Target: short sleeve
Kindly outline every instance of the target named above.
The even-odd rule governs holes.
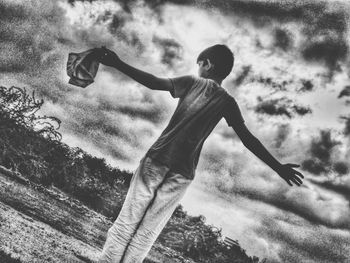
[[[169,78],[172,84],[172,88],[170,91],[172,97],[176,98],[180,98],[184,97],[193,84],[194,84],[195,78],[193,75],[184,75],[186,76],[182,76],[173,78]]]
[[[226,104],[224,109],[223,116],[229,126],[233,127],[236,122],[236,124],[239,122],[244,123],[244,120],[238,105],[236,101],[232,96],[228,95]]]

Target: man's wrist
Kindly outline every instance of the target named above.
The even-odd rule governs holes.
[[[275,164],[274,167],[271,168],[277,173],[279,173],[281,170],[283,166],[282,164],[278,162],[278,163]]]

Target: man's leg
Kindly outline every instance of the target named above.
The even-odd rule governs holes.
[[[171,216],[184,194],[187,188],[192,181],[179,174],[170,172],[166,176],[163,183],[160,185],[155,194],[155,198],[147,210],[145,215],[140,224],[135,234],[131,240],[128,246],[123,259],[122,263],[141,263],[147,255],[153,244]]]
[[[102,254],[99,260],[100,263],[120,263],[127,246],[141,221],[147,209],[154,197],[156,190],[163,180],[165,175],[170,170],[166,166],[157,164],[155,165],[149,157],[144,157],[140,162],[139,166],[135,172],[132,178],[129,189],[122,208],[112,227],[107,231],[107,238],[103,248]]]

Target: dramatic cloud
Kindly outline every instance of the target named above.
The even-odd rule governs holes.
[[[63,16],[64,12],[60,9],[55,8],[55,4],[48,4],[44,8],[40,7],[40,3],[32,2],[29,1],[25,4],[10,4],[0,3],[0,10],[2,15],[1,20],[0,31],[1,39],[0,43],[1,49],[0,70],[3,72],[25,72],[28,74],[33,74],[41,69],[54,67],[54,65],[58,60],[58,50],[56,49],[59,44],[60,36],[61,32],[59,28],[64,26],[64,20]]]
[[[345,135],[350,135],[350,117],[340,116],[342,117],[340,118],[345,120],[345,126],[343,132]]]
[[[334,8],[325,2],[307,1],[288,1],[284,2],[278,1],[227,1],[223,0],[217,1],[174,0],[170,1],[154,1],[150,0],[145,2],[149,7],[153,9],[159,14],[163,6],[170,3],[179,5],[196,6],[210,10],[214,8],[219,10],[225,14],[233,14],[245,20],[250,20],[258,28],[270,26],[275,39],[275,46],[286,51],[293,45],[293,40],[294,36],[288,30],[280,28],[273,28],[274,23],[283,23],[281,24],[296,23],[301,26],[304,37],[299,46],[300,53],[305,60],[325,63],[332,71],[338,68],[338,62],[346,62],[348,51],[348,44],[346,40],[348,14],[339,5]],[[120,1],[128,11],[136,1]],[[72,3],[76,1],[69,1]]]
[[[205,1],[203,5],[209,7],[214,6],[226,13],[231,12],[235,15],[239,16],[243,19],[250,19],[256,27],[270,27],[275,39],[275,46],[287,52],[293,44],[294,35],[284,28],[273,29],[273,25],[277,23],[282,24],[294,23],[300,26],[302,29],[301,33],[303,36],[302,40],[298,43],[297,49],[300,51],[301,55],[306,61],[323,63],[328,66],[331,71],[339,70],[339,63],[347,61],[349,45],[347,41],[347,28],[349,16],[341,6],[331,7],[332,3],[309,1],[223,1]]]
[[[227,218],[228,222],[233,220],[240,223],[230,231],[226,229],[224,233],[235,237],[245,245],[245,240],[255,237],[256,241],[266,253],[261,252],[258,254],[267,254],[270,262],[330,262],[336,257],[344,261],[348,257],[343,253],[337,253],[344,249],[349,250],[349,239],[350,235],[348,218],[350,214],[348,206],[349,202],[343,198],[342,192],[346,193],[345,187],[329,187],[308,184],[300,188],[288,188],[271,172],[261,171],[259,177],[250,160],[250,169],[243,171],[237,170],[231,174],[235,183],[231,183],[229,176],[212,179],[207,177],[206,187],[213,190],[213,183],[217,188],[217,196],[224,199],[221,208],[216,211],[216,216],[208,218],[209,222],[223,226],[227,225],[218,218]],[[213,197],[208,198],[204,194],[196,198],[205,202],[209,209],[213,209],[213,205],[208,200]],[[323,240],[333,239],[331,243],[318,240],[318,236],[324,236]],[[316,253],[317,250],[321,250],[324,248],[325,253]],[[256,251],[257,247],[249,251]],[[207,210],[198,208],[194,210]],[[266,220],[271,223],[266,225]]]
[[[291,35],[291,33],[286,30],[285,30],[278,28],[274,31],[275,45],[275,46],[285,51],[287,51],[293,45],[293,41]]]
[[[341,98],[345,96],[350,96],[350,86],[345,86],[343,90],[339,93],[338,98]]]
[[[307,107],[302,106],[293,104],[293,102],[292,101],[287,99],[287,98],[276,99],[272,99],[264,100],[260,97],[258,97],[258,103],[256,107],[255,106],[255,111],[258,113],[262,113],[270,115],[279,115],[283,116],[283,115],[289,118],[293,118],[293,115],[298,115],[302,116],[306,114],[310,114],[311,113],[311,109]]]
[[[328,165],[330,162],[331,152],[335,146],[339,144],[339,142],[334,140],[332,140],[330,131],[321,131],[319,139],[316,139],[311,142],[310,150],[311,156],[312,156],[317,159],[325,165]]]
[[[346,60],[348,55],[348,45],[343,38],[335,38],[327,37],[322,40],[315,40],[309,45],[306,48],[302,50],[302,54],[305,59],[311,61],[320,61],[324,62],[332,69],[337,69],[338,65],[337,62]]]
[[[321,226],[315,227],[316,226],[306,224],[306,228],[300,225],[282,221],[281,217],[271,221],[271,218],[267,217],[262,221],[261,227],[257,230],[261,234],[261,238],[265,238],[269,240],[279,239],[281,241],[277,244],[271,243],[270,246],[275,245],[279,247],[278,260],[274,260],[270,262],[305,262],[309,261],[316,262],[346,262],[348,258],[346,253],[349,253],[349,244],[348,240],[349,236],[349,232],[338,230],[333,230],[333,231]],[[339,250],[345,253],[338,253]],[[286,233],[290,233],[287,236]]]
[[[287,138],[291,130],[291,126],[288,124],[283,124],[278,127],[278,130],[275,142],[275,146],[276,148],[280,148],[283,143]]]
[[[306,92],[311,91],[313,90],[314,86],[311,80],[302,80],[302,85],[300,89],[298,91],[302,92]]]
[[[281,82],[275,81],[270,77],[264,77],[260,76],[260,77],[256,79],[256,81],[267,86],[272,88],[274,90],[285,91],[286,89],[286,85],[290,84],[289,83],[289,82],[285,80]]]
[[[236,78],[234,80],[234,85],[238,87],[239,86],[242,84],[249,74],[251,70],[251,66],[243,66],[243,67]]]
[[[174,40],[172,39],[163,39],[156,36],[154,36],[153,41],[158,47],[162,49],[161,62],[171,67],[173,67],[176,61],[181,60],[181,55],[182,49],[181,45]]]
[[[313,183],[325,188],[339,194],[343,195],[346,199],[350,201],[350,186],[349,182],[341,182],[329,181],[319,182],[317,181],[313,181]]]
[[[333,168],[335,172],[341,175],[348,173],[349,169],[348,165],[346,161],[337,161],[332,159],[332,155],[335,149],[341,143],[333,139],[332,140],[331,131],[320,131],[320,137],[311,141],[310,149],[309,150],[311,158],[306,160],[302,164],[304,169],[314,174],[318,175],[322,173],[329,173]]]

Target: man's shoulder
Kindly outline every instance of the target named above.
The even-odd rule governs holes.
[[[226,89],[220,86],[220,88],[223,94],[224,94],[224,98],[229,102],[236,102],[236,100],[234,96],[229,93]]]
[[[194,76],[196,75],[189,74],[187,75],[180,75],[182,76],[167,78],[174,84],[176,84],[184,86],[189,86],[193,85],[197,80],[198,82],[198,77]]]
[[[233,100],[234,101],[235,101],[234,97],[229,93],[228,92],[226,89],[217,83],[215,83],[216,85],[216,89],[221,93],[221,97],[224,101],[228,103]]]

